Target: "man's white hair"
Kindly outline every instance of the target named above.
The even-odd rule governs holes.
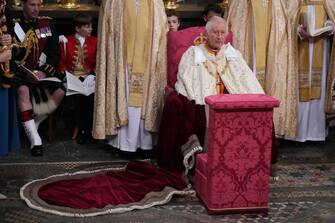
[[[206,25],[206,30],[208,34],[211,31],[213,24],[218,23],[223,23],[225,26],[226,29],[226,20],[224,18],[217,16],[212,16],[209,21],[208,21]]]

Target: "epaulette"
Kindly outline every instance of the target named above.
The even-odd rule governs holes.
[[[51,20],[52,18],[48,16],[38,16],[38,20],[42,20],[45,19]]]
[[[14,22],[12,23],[21,22],[21,19],[19,18],[15,18],[11,20]]]

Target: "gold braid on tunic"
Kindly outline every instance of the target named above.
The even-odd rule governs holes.
[[[25,48],[26,52],[24,58],[20,61],[24,61],[32,50],[34,51],[34,56],[36,56],[37,58],[38,52],[38,40],[34,31],[30,30],[26,33],[24,41],[20,43],[15,40],[12,44],[4,46],[0,46],[0,53],[13,48]],[[3,62],[5,63],[0,63],[0,67],[4,81],[5,82],[1,83],[1,87],[5,88],[9,88],[11,87],[12,79],[14,78],[14,74],[13,73],[10,69],[10,63],[8,62]],[[2,19],[2,27],[0,27],[0,36],[7,32],[6,19],[5,15],[0,19]],[[0,13],[4,13],[4,6],[1,5],[1,11]]]

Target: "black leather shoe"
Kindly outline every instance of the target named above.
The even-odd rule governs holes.
[[[91,133],[90,132],[87,136],[87,142],[86,143],[90,144],[94,144],[98,143],[98,140],[94,138],[93,137]]]
[[[31,155],[36,157],[37,156],[43,156],[43,146],[41,145],[37,145],[39,146],[33,146],[35,147],[31,148]]]
[[[77,144],[85,144],[88,139],[87,137],[88,137],[85,131],[79,131],[79,132],[76,139]]]

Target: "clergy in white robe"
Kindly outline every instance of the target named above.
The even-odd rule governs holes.
[[[333,35],[334,24],[327,19],[327,14],[322,1],[307,1],[301,6],[300,13],[300,25],[298,29],[299,40],[298,45],[299,69],[298,71],[299,87],[298,92],[299,100],[297,105],[298,117],[298,121],[297,136],[293,140],[304,142],[308,140],[315,141],[324,141],[327,135],[326,127],[325,100],[327,76],[329,64],[330,42],[330,35]],[[312,31],[327,26],[331,27],[332,30],[317,36],[311,36]]]
[[[151,0],[104,0],[100,9],[96,73],[97,73],[93,130],[93,137],[100,139],[107,138],[110,145],[128,152],[134,152],[139,148],[146,150],[152,149],[154,144],[153,136],[158,130],[163,104],[164,88],[166,84],[166,34],[168,30],[163,1]]]

